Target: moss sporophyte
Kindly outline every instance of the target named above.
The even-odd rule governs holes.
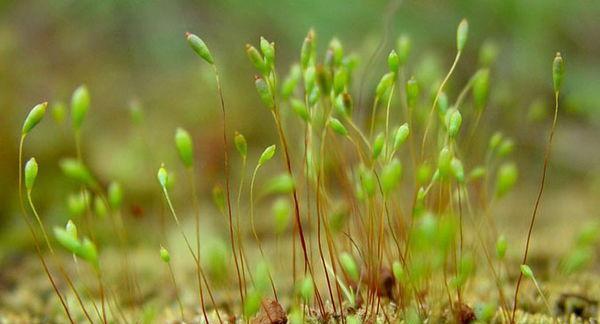
[[[297,59],[285,77],[279,78],[277,44],[261,36],[257,45],[246,44],[245,53],[256,74],[247,78],[258,94],[246,103],[257,107],[257,113],[271,115],[277,142],[256,153],[254,137],[229,130],[227,110],[217,62],[220,56],[200,37],[186,32],[185,39],[200,63],[212,69],[222,126],[223,173],[211,184],[197,172],[206,157],[194,149],[201,138],[196,127],[178,127],[173,130],[172,153],[182,164],[161,164],[155,174],[164,205],[178,236],[165,247],[164,235],[148,235],[146,239],[153,241],[156,261],[166,264],[174,299],[164,307],[177,306],[181,322],[199,317],[206,323],[224,323],[230,318],[297,323],[338,319],[346,323],[378,321],[433,322],[459,322],[470,314],[481,319],[516,323],[522,279],[531,280],[548,309],[548,302],[527,258],[545,183],[565,72],[563,57],[557,53],[551,67],[555,110],[522,260],[518,265],[512,259],[514,243],[496,229],[495,207],[518,186],[519,170],[511,156],[518,143],[503,133],[491,131],[483,115],[503,104],[495,101],[493,77],[497,48],[490,41],[481,46],[479,62],[460,89],[453,77],[468,47],[468,22],[462,19],[456,30],[456,51],[446,73],[427,76],[410,67],[416,50],[407,34],[400,36],[379,66],[383,72],[369,87],[369,104],[354,99],[354,84],[364,76],[356,73],[359,61],[334,37],[320,54],[317,34],[311,29],[304,39]],[[19,196],[22,216],[31,235],[37,256],[69,322],[136,322],[144,311],[139,305],[124,313],[125,301],[142,299],[140,290],[130,289],[128,299],[107,273],[112,264],[105,261],[104,248],[122,256],[122,267],[127,287],[137,287],[141,270],[130,256],[129,223],[122,215],[130,202],[123,189],[130,187],[95,172],[97,165],[84,157],[82,136],[86,118],[92,118],[90,90],[83,84],[72,94],[70,110],[76,157],[60,159],[59,166],[72,189],[65,192],[70,221],[47,232],[45,211],[38,212],[32,194],[44,174],[44,162],[31,158],[23,163],[25,140],[43,119],[48,103],[35,105],[23,122],[19,145]],[[595,230],[588,230],[575,245],[574,252],[560,263],[565,274],[587,266]],[[472,310],[475,278],[489,282],[495,289]],[[187,269],[177,261],[187,258],[193,262],[196,296],[188,294],[189,278],[177,275]],[[201,206],[203,187],[212,188],[213,206]],[[94,296],[82,264],[86,264],[96,281],[98,296]],[[65,117],[64,106],[56,104],[52,114],[59,124]],[[515,285],[514,298],[506,297],[506,287]],[[136,107],[134,123],[142,123],[141,111]],[[114,234],[108,239],[104,227],[107,222]],[[176,241],[180,241],[187,253],[178,253]],[[188,214],[193,215],[193,227],[188,228]],[[210,221],[216,230],[203,228]]]

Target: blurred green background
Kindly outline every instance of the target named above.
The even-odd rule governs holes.
[[[324,49],[331,37],[339,37],[348,52],[356,52],[362,58],[357,77],[364,78],[366,89],[372,89],[385,68],[384,59],[401,33],[408,33],[414,41],[408,72],[424,80],[429,69],[437,78],[448,69],[455,51],[455,28],[462,17],[469,19],[470,33],[466,53],[449,88],[454,93],[476,69],[478,49],[485,40],[493,40],[499,47],[499,58],[493,70],[491,115],[487,118],[494,126],[515,137],[521,174],[520,190],[527,194],[517,197],[522,204],[509,210],[519,210],[523,219],[528,212],[539,173],[553,100],[551,89],[551,63],[556,51],[561,51],[566,61],[567,75],[549,182],[549,201],[561,208],[547,207],[548,211],[568,222],[575,215],[588,218],[599,215],[594,206],[600,195],[600,1],[529,0],[399,1],[353,0],[276,0],[250,1],[244,0],[188,1],[96,0],[0,1],[0,189],[0,234],[3,238],[0,250],[13,249],[15,245],[3,243],[23,235],[23,225],[17,215],[17,147],[21,124],[28,110],[35,104],[43,101],[68,103],[72,90],[84,82],[92,93],[92,108],[83,130],[84,158],[103,183],[117,178],[125,185],[131,217],[154,209],[161,204],[154,173],[161,162],[178,166],[172,142],[173,128],[185,126],[194,135],[201,167],[198,175],[205,194],[220,177],[221,165],[218,105],[212,75],[187,46],[183,32],[190,31],[202,36],[210,47],[221,70],[229,113],[230,131],[238,130],[245,134],[251,146],[257,150],[274,141],[275,135],[267,111],[262,107],[254,90],[252,69],[243,50],[246,43],[257,43],[261,35],[276,43],[279,73],[285,74],[292,62],[298,58],[300,45],[310,27],[318,33],[320,49]],[[51,223],[60,224],[66,219],[65,196],[70,188],[58,169],[58,159],[76,154],[67,118],[63,126],[47,119],[28,140],[24,157],[36,156],[41,170],[35,195],[41,210],[55,217]],[[130,109],[133,104],[143,108],[142,123],[132,121]],[[372,69],[364,70],[370,55],[376,55]],[[515,236],[523,236],[524,218]]]

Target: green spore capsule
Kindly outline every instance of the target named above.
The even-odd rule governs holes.
[[[287,228],[290,222],[291,208],[290,204],[288,200],[283,198],[281,198],[276,200],[273,204],[272,210],[274,217],[275,232],[279,234],[283,233]]]
[[[496,255],[498,259],[503,260],[505,257],[508,246],[508,242],[506,236],[502,234],[502,236],[501,234],[496,242],[495,248],[496,250]]]
[[[185,129],[181,128],[177,128],[175,133],[175,137],[174,137],[177,150],[180,158],[184,165],[189,168],[193,166],[194,158],[193,147],[193,143],[190,135]]]
[[[185,35],[187,41],[189,45],[196,53],[200,57],[208,63],[212,65],[214,64],[214,60],[207,46],[203,40],[199,37],[191,33],[187,32]]]
[[[75,254],[81,247],[81,243],[66,230],[62,228],[58,227],[53,228],[55,238],[61,246],[71,253]]]
[[[276,151],[276,145],[271,145],[264,150],[259,159],[258,163],[259,167],[263,165],[273,157]]]
[[[90,100],[91,102],[89,91],[85,85],[80,85],[74,92],[71,99],[71,113],[72,125],[75,130],[79,130],[86,116],[90,106]]]
[[[532,270],[528,265],[524,264],[520,265],[520,270],[524,277],[525,277],[529,279],[533,279],[534,277],[533,271]]]
[[[290,97],[296,88],[299,82],[302,75],[300,67],[298,64],[294,64],[291,68],[289,73],[285,80],[283,81],[281,89],[282,96],[284,99]]]
[[[123,193],[121,185],[117,182],[112,181],[109,185],[108,190],[108,198],[109,204],[112,209],[117,210],[121,208],[123,201]]]
[[[331,116],[328,122],[328,125],[333,131],[339,135],[343,136],[347,136],[348,132],[345,126],[337,119]]]
[[[477,72],[474,78],[473,83],[473,97],[476,109],[480,110],[484,109],[487,103],[488,98],[489,94],[489,80],[490,80],[489,76],[490,74],[488,69],[482,69]]]
[[[25,184],[27,191],[31,191],[34,185],[38,172],[38,165],[35,159],[36,158],[32,158],[27,161],[27,162],[25,166],[24,175],[25,173]]]
[[[416,80],[413,75],[407,82],[406,85],[406,89],[407,103],[408,107],[413,108],[415,107],[419,94],[419,88],[418,84]]]
[[[108,209],[104,201],[101,197],[97,196],[94,199],[94,211],[95,215],[99,217],[100,219],[104,219],[107,215],[108,213]]]
[[[47,101],[36,105],[31,109],[26,118],[22,127],[22,135],[27,135],[43,118],[45,114],[47,106]]]
[[[490,40],[486,40],[483,44],[480,49],[479,54],[479,64],[485,67],[489,67],[491,65],[495,62],[499,52],[497,44]]]
[[[159,253],[161,260],[166,263],[169,263],[171,259],[170,254],[168,250],[162,246],[161,245]]]
[[[387,92],[392,86],[394,82],[395,77],[395,73],[391,72],[389,72],[382,76],[376,88],[376,94],[377,98],[383,98],[384,96]]]
[[[255,47],[248,44],[246,46],[246,53],[250,61],[259,72],[264,75],[268,74],[269,70],[267,64],[260,53]]]
[[[242,157],[242,158],[246,158],[247,156],[247,151],[248,149],[247,142],[244,136],[240,133],[236,131],[234,137],[234,143],[235,147],[238,152]]]
[[[464,183],[465,179],[465,175],[463,166],[462,162],[458,159],[454,157],[453,159],[452,157],[451,165],[452,173],[456,180],[460,183]]]
[[[438,168],[440,175],[441,178],[445,179],[451,172],[451,163],[453,156],[451,150],[447,147],[443,147],[439,154],[438,161]]]
[[[260,40],[260,44],[261,52],[263,53],[264,57],[265,63],[269,69],[272,69],[275,63],[275,47],[273,42],[270,42],[263,37],[261,37]]]
[[[518,171],[516,166],[513,162],[509,162],[501,165],[498,171],[496,183],[496,194],[498,197],[502,197],[512,189],[516,183],[518,176]]]
[[[557,52],[553,62],[552,72],[553,76],[554,91],[559,92],[561,88],[563,82],[564,76],[564,61],[560,53],[558,52]]]
[[[305,303],[309,303],[312,299],[314,295],[314,286],[312,278],[310,276],[306,276],[305,278],[301,280],[298,286],[297,290],[299,295]]]
[[[356,282],[360,279],[360,273],[357,265],[354,259],[349,253],[345,252],[344,252],[340,254],[339,259],[342,268],[349,278]]]
[[[277,176],[269,180],[265,186],[265,193],[270,194],[285,194],[290,193],[294,190],[295,186],[294,180],[289,174],[285,173]]]
[[[392,50],[388,56],[387,62],[388,64],[388,68],[389,68],[391,72],[397,73],[399,69],[400,65],[400,59],[396,51],[394,50]]]
[[[446,115],[447,116],[446,120],[446,124],[448,135],[451,138],[456,138],[460,130],[462,123],[462,116],[459,110],[457,109],[450,109]]]
[[[163,164],[159,169],[157,173],[157,177],[158,181],[161,186],[161,187],[166,188],[168,183],[168,173]]]
[[[309,111],[308,110],[303,102],[297,99],[293,98],[290,101],[292,109],[300,118],[306,122],[308,122],[310,119]]]
[[[74,180],[82,183],[92,188],[97,188],[98,184],[91,174],[87,167],[79,160],[70,158],[67,158],[60,161],[59,165],[64,174],[68,177]]]
[[[383,168],[381,175],[381,182],[382,188],[385,193],[388,193],[398,186],[399,183],[402,176],[402,165],[399,159],[395,158]]]
[[[256,76],[255,77],[255,86],[260,98],[262,102],[266,107],[270,109],[274,109],[275,105],[273,97],[270,88],[267,83],[263,78]]]
[[[372,152],[372,159],[375,160],[380,156],[382,152],[385,145],[385,137],[384,133],[379,133],[376,137],[373,143]]]
[[[302,69],[306,69],[309,65],[314,59],[314,31],[311,29],[306,36],[302,45],[301,50],[300,60]]]
[[[463,19],[459,24],[457,30],[457,34],[456,38],[457,42],[457,51],[462,52],[467,41],[468,35],[468,23],[466,19]]]
[[[62,125],[64,122],[66,114],[66,108],[64,103],[60,102],[55,102],[52,106],[51,112],[54,120],[58,125]]]
[[[398,56],[400,65],[404,66],[406,64],[411,48],[411,41],[410,37],[406,35],[403,35],[398,38],[397,44]]]
[[[398,128],[395,132],[394,135],[394,150],[398,150],[401,146],[402,144],[406,142],[407,139],[410,134],[410,130],[408,125],[409,124],[405,123],[399,127]]]
[[[213,202],[219,211],[222,213],[225,211],[225,203],[226,203],[224,190],[219,184],[213,186],[212,192],[212,196]]]

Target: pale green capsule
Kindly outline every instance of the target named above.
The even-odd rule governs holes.
[[[503,260],[506,254],[507,249],[508,247],[508,243],[507,239],[505,235],[500,235],[496,243],[495,250],[496,248],[496,255],[498,259]]]
[[[373,143],[372,152],[372,159],[375,160],[379,157],[385,145],[385,137],[384,133],[379,133],[376,137]]]
[[[69,158],[61,160],[59,164],[61,169],[66,176],[72,179],[82,183],[92,188],[97,188],[98,184],[91,174],[87,167],[80,161],[75,159]]]
[[[408,125],[409,124],[405,123],[399,127],[394,134],[394,150],[398,150],[402,144],[406,142],[407,139],[410,134],[410,130]]]
[[[473,83],[473,97],[476,109],[481,110],[486,106],[488,98],[489,92],[489,69],[482,69],[477,72],[474,78]]]
[[[93,267],[98,268],[99,266],[99,262],[97,250],[95,245],[89,238],[85,237],[82,242],[79,250],[75,254],[91,264]]]
[[[161,245],[159,253],[161,260],[166,263],[169,263],[171,259],[170,254],[168,250],[162,246]]]
[[[451,138],[455,138],[458,134],[460,130],[460,128],[462,124],[462,116],[459,110],[457,109],[452,109],[448,111],[446,120],[446,124],[448,135]]]
[[[209,64],[214,64],[214,60],[207,46],[203,40],[197,36],[189,32],[185,34],[187,41],[189,45],[197,54],[199,56]]]
[[[301,50],[300,60],[302,69],[307,69],[310,63],[314,60],[313,55],[314,57],[314,31],[311,29],[304,40]]]
[[[244,158],[246,158],[247,154],[248,147],[247,146],[247,142],[244,136],[240,133],[236,131],[234,137],[234,142],[236,149],[240,155]]]
[[[516,183],[518,176],[518,171],[516,166],[513,162],[509,162],[501,165],[498,171],[496,183],[496,194],[498,197],[502,197],[512,189]]]
[[[274,217],[275,232],[279,234],[283,233],[289,225],[291,213],[291,207],[289,201],[283,198],[280,198],[274,202],[272,209]]]
[[[405,65],[408,59],[409,53],[410,55],[411,45],[411,39],[407,35],[403,35],[398,39],[397,44],[398,56],[400,65]]]
[[[194,158],[193,147],[193,143],[190,135],[185,129],[181,128],[177,128],[175,133],[175,137],[174,137],[177,150],[178,150],[179,156],[185,166],[189,168],[193,166]]]
[[[263,37],[261,37],[260,40],[260,47],[262,52],[264,56],[265,63],[269,69],[272,69],[275,63],[275,48],[274,43],[270,42]]]
[[[289,73],[285,80],[283,81],[281,89],[282,97],[285,98],[289,98],[292,94],[296,88],[300,80],[301,76],[301,70],[299,64],[294,64],[291,68]]]
[[[255,47],[248,44],[246,46],[246,53],[250,61],[254,66],[261,74],[266,75],[269,71],[268,65],[267,64],[260,53]]]
[[[276,145],[271,145],[264,150],[260,157],[258,161],[258,165],[261,166],[268,161],[273,157],[276,151]]]
[[[292,109],[300,118],[306,122],[308,122],[310,119],[309,111],[308,110],[303,102],[297,99],[293,98],[290,101]]]
[[[265,188],[265,193],[270,194],[285,194],[290,193],[294,190],[295,186],[294,180],[289,174],[285,173],[279,175],[272,178],[266,183]]]
[[[554,88],[555,92],[559,92],[563,82],[564,76],[564,61],[560,53],[558,52],[557,52],[553,62],[552,75],[553,73],[553,80]]]
[[[383,98],[383,97],[392,86],[394,82],[395,77],[395,73],[391,72],[389,72],[382,76],[376,88],[376,96],[379,98]]]
[[[314,295],[314,286],[312,278],[308,276],[303,279],[299,282],[297,290],[299,295],[305,303],[309,303],[312,299]]]
[[[94,199],[94,211],[95,215],[99,217],[100,219],[104,219],[107,216],[108,212],[108,208],[103,200],[98,196],[97,195]]]
[[[464,183],[465,179],[465,175],[463,166],[462,162],[458,159],[457,158],[453,158],[451,162],[451,165],[452,173],[456,180],[460,183]]]
[[[32,158],[27,161],[27,162],[24,169],[25,181],[26,190],[31,191],[34,185],[38,172],[38,165],[35,159],[36,158]]]
[[[157,173],[157,177],[158,181],[161,186],[161,187],[165,188],[167,187],[168,179],[168,173],[164,166],[162,164]]]
[[[273,97],[270,88],[267,83],[263,78],[259,77],[255,77],[255,86],[261,100],[266,107],[270,109],[274,109],[275,105]]]
[[[66,232],[70,235],[76,240],[78,239],[78,231],[76,226],[73,222],[73,221],[69,219],[65,227]]]
[[[73,128],[76,130],[80,129],[81,126],[86,116],[90,106],[90,97],[88,89],[85,85],[80,85],[74,92],[71,99],[71,116]]]
[[[80,249],[81,243],[74,237],[64,229],[59,227],[54,227],[53,229],[55,238],[59,243],[62,246],[69,252],[74,254]]]
[[[415,78],[411,77],[407,82],[406,85],[406,89],[407,103],[408,107],[413,108],[415,107],[419,94],[419,87],[417,82]]]
[[[387,63],[388,61],[388,67],[392,72],[397,73],[399,69],[400,65],[400,59],[396,51],[394,50],[392,50],[388,56]]]
[[[468,36],[468,23],[466,19],[463,19],[459,24],[457,30],[457,49],[460,53],[463,50],[467,40]]]
[[[452,159],[453,157],[452,153],[448,147],[443,147],[439,154],[438,161],[438,168],[440,175],[441,178],[445,178],[450,174],[452,169],[451,164]]]
[[[360,279],[360,272],[358,267],[354,259],[349,253],[345,252],[344,252],[340,254],[339,259],[340,264],[345,273],[347,274],[349,278],[356,282]]]
[[[534,277],[534,275],[532,269],[527,265],[526,264],[522,264],[521,266],[520,264],[520,270],[523,275],[524,276],[529,279],[533,279]]]
[[[123,200],[123,193],[121,185],[117,182],[111,182],[108,188],[108,200],[111,208],[115,210],[121,208]]]
[[[343,136],[347,136],[348,134],[348,132],[345,126],[337,119],[331,116],[328,122],[329,127],[336,133],[339,135]]]
[[[225,202],[226,204],[225,194],[222,187],[219,185],[214,185],[212,191],[212,196],[213,202],[219,211],[222,213],[225,211]]]
[[[384,192],[387,193],[391,192],[393,189],[397,187],[399,183],[402,176],[402,166],[401,161],[395,158],[384,167],[381,173],[381,185]]]
[[[45,114],[47,106],[47,101],[36,105],[31,109],[26,118],[22,127],[22,135],[26,135],[42,120]]]

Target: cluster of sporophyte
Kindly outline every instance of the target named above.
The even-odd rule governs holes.
[[[201,250],[200,210],[195,179],[196,158],[191,134],[182,128],[175,129],[175,147],[186,170],[195,218],[195,237],[186,232],[171,197],[172,175],[162,164],[156,175],[170,214],[194,262],[201,319],[207,322],[224,322],[229,314],[245,321],[260,317],[274,323],[300,323],[312,318],[352,323],[376,319],[416,323],[428,318],[460,322],[476,317],[483,322],[495,318],[514,323],[522,277],[532,280],[547,306],[547,301],[527,262],[530,238],[544,186],[564,70],[561,54],[555,56],[552,69],[556,107],[537,196],[520,268],[506,262],[507,238],[497,231],[492,214],[493,205],[514,187],[519,173],[510,156],[515,143],[500,132],[490,133],[479,124],[489,105],[490,81],[497,50],[489,44],[481,48],[479,66],[457,94],[450,93],[447,86],[467,46],[468,25],[465,19],[457,26],[456,55],[446,75],[436,84],[425,84],[410,74],[411,40],[403,35],[387,58],[387,69],[370,96],[351,93],[356,77],[357,57],[346,53],[339,40],[332,38],[323,57],[317,56],[317,36],[311,30],[302,43],[299,63],[293,65],[284,79],[277,74],[275,44],[261,37],[258,48],[247,44],[246,54],[257,71],[254,81],[260,100],[272,117],[279,143],[267,147],[259,157],[251,157],[245,137],[236,131],[232,138],[241,172],[235,184],[230,175],[229,137],[225,102],[215,59],[202,39],[188,32],[186,40],[199,57],[213,68],[222,114],[225,188],[214,186],[213,200],[228,223],[228,243]],[[33,158],[24,165],[25,192],[35,224],[24,206],[21,170],[19,174],[19,189],[23,216],[34,240],[37,254],[69,321],[77,323],[66,294],[56,283],[54,267],[68,284],[84,319],[90,322],[136,322],[143,312],[124,313],[113,285],[104,281],[95,228],[99,222],[110,221],[123,249],[123,268],[132,287],[136,285],[135,271],[127,251],[127,230],[120,213],[123,197],[121,187],[115,182],[105,188],[86,166],[80,147],[80,130],[90,105],[89,91],[83,86],[74,91],[71,104],[71,117],[78,157],[60,161],[61,170],[80,186],[67,202],[74,221],[69,221],[65,228],[54,227],[54,241],[48,235],[31,197],[39,166]],[[291,237],[290,251],[267,254],[255,224],[255,205],[271,201],[274,235]],[[100,294],[100,307],[96,303],[87,284],[77,287],[54,248],[55,242],[89,265],[96,276]],[[494,284],[497,294],[471,312],[468,304],[474,275]],[[182,321],[196,315],[181,302],[169,252],[162,242],[154,242],[168,269]],[[22,148],[26,137],[45,114],[46,103],[34,107],[24,122],[18,163],[22,171]],[[217,284],[222,289],[235,288],[239,298],[224,306],[215,299],[214,288]],[[278,154],[281,158],[283,172],[275,175],[260,174],[260,169]],[[567,258],[564,267],[573,272],[584,264],[577,256]],[[512,274],[520,274],[512,300],[505,292]],[[579,244],[584,252],[597,229]],[[65,118],[62,105],[54,110],[57,121]],[[286,262],[287,276],[273,274]],[[81,223],[86,236],[82,239],[74,222]],[[260,257],[250,259],[248,249],[257,249]],[[248,163],[254,167],[250,178],[246,179]],[[249,232],[255,242],[242,239]],[[45,244],[50,255],[42,253]]]

